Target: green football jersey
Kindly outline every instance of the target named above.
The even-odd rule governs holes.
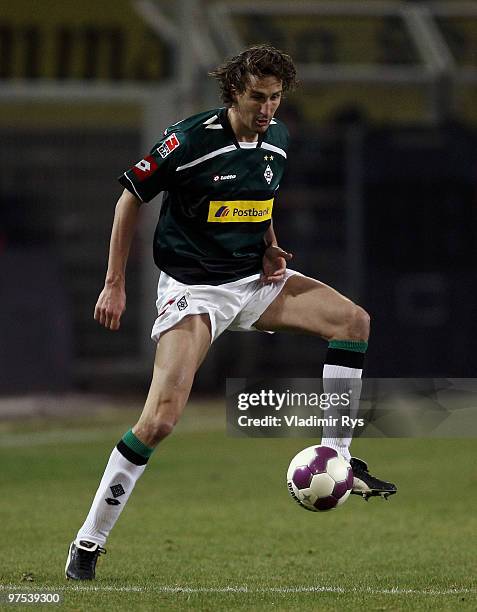
[[[149,155],[119,177],[120,183],[143,202],[147,202],[164,190],[163,202],[154,238],[153,253],[157,266],[178,281],[188,284],[205,284],[216,285],[237,280],[260,272],[265,248],[264,235],[271,223],[273,204],[284,172],[288,142],[288,131],[282,123],[274,119],[265,133],[254,143],[238,142],[227,118],[227,109],[221,108],[199,114],[179,122],[166,129],[162,139],[154,146]]]

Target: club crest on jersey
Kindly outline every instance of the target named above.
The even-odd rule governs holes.
[[[172,133],[157,149],[157,150],[163,159],[167,157],[171,152],[180,146],[180,142],[176,134]]]
[[[272,180],[273,176],[273,172],[270,166],[271,165],[267,165],[266,169],[263,175],[268,184],[270,184]]]
[[[140,181],[144,180],[150,176],[158,167],[157,163],[152,156],[147,156],[136,164],[132,169],[135,175]]]

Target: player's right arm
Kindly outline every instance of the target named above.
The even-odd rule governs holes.
[[[118,330],[120,326],[120,319],[126,308],[125,277],[126,266],[130,248],[136,228],[141,201],[125,188],[116,205],[110,243],[108,265],[104,287],[100,294],[95,307],[94,314],[94,319],[109,330]]]
[[[102,325],[111,330],[119,330],[121,317],[126,308],[125,271],[130,248],[136,227],[140,203],[148,202],[162,191],[169,189],[175,178],[175,171],[184,153],[185,136],[177,129],[173,132],[166,130],[163,137],[153,148],[149,154],[120,176],[119,181],[125,189],[116,206],[110,244],[108,268],[104,287],[98,299],[93,316]]]

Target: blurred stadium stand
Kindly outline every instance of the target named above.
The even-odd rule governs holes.
[[[269,42],[290,52],[296,61],[303,87],[284,102],[278,115],[288,124],[292,137],[288,169],[276,207],[275,225],[282,245],[295,253],[294,266],[357,299],[374,317],[367,372],[374,376],[473,376],[472,344],[477,325],[473,312],[477,297],[475,266],[477,235],[477,4],[472,2],[333,1],[243,2],[185,0],[178,3],[142,0],[70,3],[44,0],[41,12],[32,11],[30,2],[21,0],[1,7],[0,26],[0,393],[73,388],[141,389],[148,383],[153,349],[148,333],[153,320],[157,271],[152,263],[150,239],[158,212],[158,203],[146,207],[128,266],[128,306],[120,334],[107,333],[92,320],[92,312],[104,275],[114,206],[120,190],[114,178],[151,147],[166,126],[191,113],[219,105],[215,84],[205,78],[207,69],[249,44]],[[315,338],[256,334],[225,334],[216,344],[198,376],[197,389],[216,393],[226,376],[319,376],[326,345]]]

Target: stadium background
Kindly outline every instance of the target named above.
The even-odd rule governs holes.
[[[144,390],[147,385],[153,348],[148,336],[153,318],[156,274],[150,253],[150,234],[158,214],[158,200],[144,210],[142,224],[130,256],[127,281],[128,305],[120,334],[110,334],[93,322],[92,311],[104,277],[111,220],[120,189],[115,178],[153,144],[165,126],[193,112],[219,104],[215,84],[205,78],[206,70],[248,43],[270,42],[290,52],[298,64],[302,87],[280,107],[279,116],[288,123],[292,138],[288,170],[276,207],[276,227],[280,242],[295,254],[293,266],[328,283],[361,303],[374,316],[367,371],[371,376],[472,376],[473,368],[476,239],[477,10],[474,3],[279,2],[65,2],[2,3],[0,19],[0,169],[0,392],[8,394],[73,390]],[[291,342],[286,335],[227,334],[216,343],[198,377],[196,390],[214,394],[228,375],[318,376],[325,347],[319,340],[303,337]]]

